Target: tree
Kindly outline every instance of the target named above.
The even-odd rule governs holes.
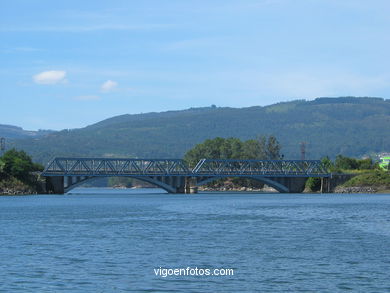
[[[319,191],[321,188],[321,178],[315,177],[309,177],[305,184],[306,188],[309,188],[312,192]]]
[[[242,159],[265,159],[267,156],[265,148],[261,145],[260,141],[258,140],[250,139],[252,140],[248,140],[243,143],[242,154]]]
[[[277,160],[281,158],[280,151],[281,147],[275,136],[270,135],[267,140],[267,136],[261,136],[258,141],[259,141],[260,148],[263,152],[263,159],[273,160]]]
[[[340,155],[339,154],[336,158],[335,163],[335,167],[338,169],[347,170],[351,170],[358,169],[359,165],[356,159],[347,157]]]
[[[336,158],[335,162],[335,166],[337,169],[346,170],[365,170],[374,169],[375,165],[371,158],[362,159],[358,159],[347,157],[340,155],[339,154]]]
[[[325,168],[331,171],[334,169],[334,165],[332,161],[330,160],[328,156],[324,157],[321,160],[322,163]]]
[[[374,164],[371,158],[368,158],[364,159],[358,160],[358,168],[361,170],[365,170],[372,169],[374,168]]]
[[[226,143],[224,138],[218,137],[214,139],[207,139],[202,143],[197,145],[185,154],[184,158],[190,166],[195,166],[200,159],[205,158],[212,159],[210,158],[219,159],[227,155],[228,151]]]
[[[2,159],[1,157],[0,160],[0,180],[4,178],[5,176],[4,167],[5,169],[5,163]]]
[[[275,136],[270,136],[268,139],[264,136],[257,140],[252,140],[242,141],[236,138],[227,138],[227,139],[219,137],[212,139],[207,139],[202,143],[197,145],[185,154],[184,158],[190,166],[194,166],[199,160],[204,158],[209,159],[257,159],[261,160],[268,159],[280,159],[280,151],[281,147]]]
[[[280,159],[280,145],[276,138],[272,136],[267,139],[264,135],[257,140],[252,139],[245,141],[235,138],[227,138],[227,139],[219,137],[212,139],[208,139],[194,147],[185,154],[184,159],[189,165],[190,167],[194,167],[201,159],[256,159],[260,160],[269,159]],[[261,188],[263,184],[249,179],[239,178],[234,178],[232,182],[236,185],[257,187],[255,188]],[[224,179],[220,179],[216,184],[223,184]]]
[[[280,159],[280,151],[281,147],[275,136],[271,135],[268,139],[268,140],[265,150],[266,148],[266,151],[267,159],[276,160]]]
[[[3,177],[14,177],[24,182],[29,181],[30,177],[30,172],[39,171],[44,170],[42,165],[33,163],[31,157],[23,151],[18,151],[15,149],[11,149],[4,154],[1,159],[2,163]]]

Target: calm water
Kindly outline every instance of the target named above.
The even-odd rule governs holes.
[[[0,197],[0,292],[6,292],[287,292],[390,292],[390,195],[291,195],[269,194],[225,194],[169,195],[157,190],[77,189],[76,194],[60,196],[47,195],[15,197]],[[164,268],[234,268],[234,276],[156,276],[153,269]]]

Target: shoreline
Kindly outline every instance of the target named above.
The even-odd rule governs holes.
[[[38,193],[37,191],[31,190],[24,190],[9,188],[3,188],[5,189],[0,189],[0,196],[15,196],[32,195],[37,195]]]
[[[348,187],[338,186],[331,192],[327,192],[330,194],[390,194],[390,189],[383,186],[360,186]],[[261,188],[241,187],[218,187],[214,188],[208,187],[199,187],[198,192],[237,192],[260,193],[280,193],[274,189],[270,187]],[[12,187],[8,186],[6,187],[0,188],[0,196],[13,196],[34,195],[41,194],[38,191],[28,186],[18,186]],[[155,188],[148,186],[135,186],[131,187],[117,186],[111,187],[105,187],[103,188],[124,189],[130,189],[132,190],[140,188]],[[326,194],[316,191],[304,190],[301,194]]]

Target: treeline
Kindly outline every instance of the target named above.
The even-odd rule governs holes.
[[[253,139],[242,141],[237,138],[223,138],[219,137],[212,139],[208,139],[191,149],[185,154],[184,159],[191,167],[194,167],[199,160],[204,158],[207,159],[272,159],[276,160],[282,157],[280,154],[281,146],[275,136],[268,136],[270,137],[263,136],[258,139]]]
[[[331,172],[338,173],[342,173],[346,171],[356,171],[369,170],[380,169],[379,166],[378,162],[374,162],[371,158],[367,158],[361,159],[353,158],[340,155],[337,155],[335,161],[333,162],[326,157],[327,158],[322,159],[322,161],[327,167]]]
[[[237,138],[223,138],[219,137],[212,139],[208,139],[192,148],[185,154],[184,159],[190,167],[194,167],[199,160],[203,158],[210,159],[275,159],[273,160],[283,159],[283,155],[281,155],[281,146],[277,139],[273,136],[263,136],[259,138],[242,141]],[[329,172],[336,173],[357,173],[361,174],[355,177],[345,184],[345,186],[368,186],[384,188],[390,188],[390,172],[382,170],[377,162],[370,158],[361,159],[338,155],[333,162],[329,157],[322,158],[322,162]],[[225,187],[230,185],[234,188],[241,186],[256,188],[260,188],[264,185],[251,179],[235,178],[228,179],[220,179],[208,185],[212,188],[218,188]],[[307,179],[306,185],[307,191],[319,191],[321,186],[321,178],[310,178]]]
[[[390,188],[390,172],[379,167],[379,163],[369,158],[359,159],[338,155],[334,161],[332,161],[327,157],[323,158],[322,162],[330,172],[338,174],[347,173],[356,173],[360,174],[351,179],[344,184],[345,187],[360,186],[366,186],[384,188]],[[306,183],[306,188],[311,191],[320,191],[321,179],[310,177]]]
[[[18,192],[26,191],[34,192],[39,191],[38,176],[33,172],[42,171],[44,166],[33,162],[31,158],[27,153],[23,151],[19,151],[15,149],[11,149],[4,153],[4,155],[0,157],[0,194],[5,192],[3,190],[12,190],[10,189],[18,190]]]
[[[262,136],[257,139],[251,139],[243,141],[237,138],[223,138],[219,137],[212,139],[208,139],[192,148],[185,154],[184,159],[192,169],[200,159],[252,159],[267,160],[265,159],[276,160],[280,159],[284,156],[280,155],[281,146],[276,137],[271,135],[270,137]],[[238,178],[230,178],[228,179],[220,179],[208,184],[208,187],[215,188],[227,187],[236,188],[239,186],[243,186],[253,188],[261,188],[265,185],[261,182],[250,179]]]

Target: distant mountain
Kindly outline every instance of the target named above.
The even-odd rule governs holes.
[[[220,137],[237,137],[244,140],[274,134],[282,145],[282,152],[287,159],[300,159],[300,142],[306,142],[306,157],[315,159],[325,156],[333,157],[339,154],[358,157],[372,153],[390,151],[390,100],[379,98],[366,98],[342,97],[340,98],[318,98],[312,101],[299,100],[280,103],[264,107],[232,108],[221,107],[193,108],[187,110],[131,115],[123,115],[111,118],[81,129],[65,130],[32,139],[24,139],[16,141],[15,146],[31,153],[37,161],[45,162],[54,156],[94,156],[117,157],[174,158],[180,158],[189,149],[208,138]]]
[[[17,126],[7,125],[0,124],[0,137],[3,137],[7,139],[15,139],[37,137],[41,137],[50,133],[52,133],[55,131],[49,130],[28,131],[22,128]]]

